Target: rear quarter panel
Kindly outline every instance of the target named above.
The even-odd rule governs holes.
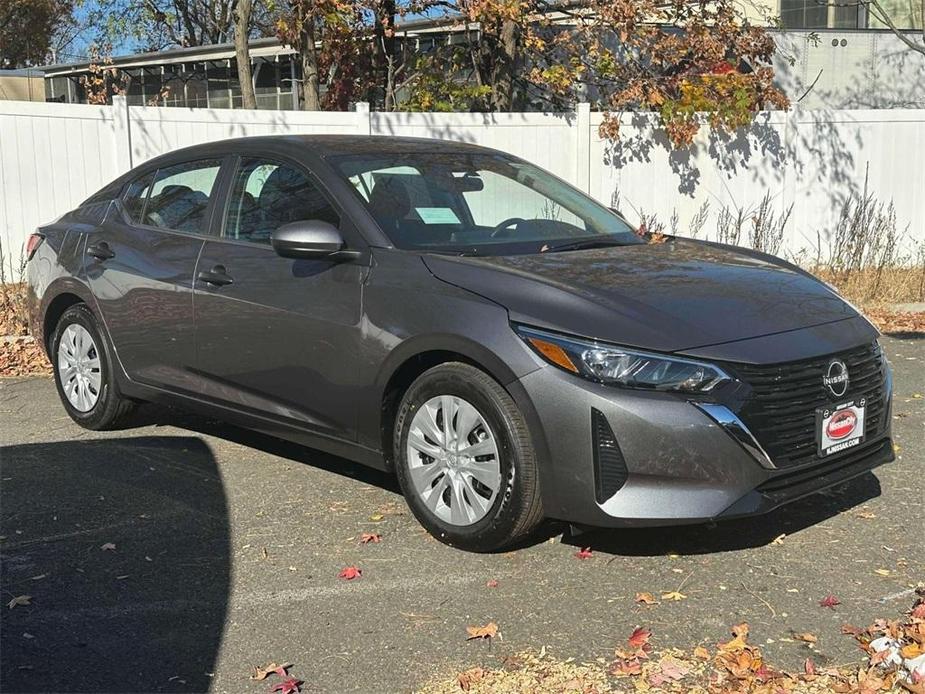
[[[49,307],[55,299],[63,294],[73,294],[92,306],[92,295],[83,277],[86,236],[105,215],[110,203],[88,205],[66,214],[54,222],[39,228],[37,232],[44,236],[44,240],[26,266],[25,276],[27,285],[26,298],[31,333],[47,350],[49,336],[45,329],[45,317]]]

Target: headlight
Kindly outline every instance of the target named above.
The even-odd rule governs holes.
[[[593,381],[622,387],[668,391],[691,392],[705,392],[724,382],[731,380],[730,376],[714,365],[689,359],[650,353],[608,344],[563,336],[518,325],[513,327],[521,338],[549,363]]]

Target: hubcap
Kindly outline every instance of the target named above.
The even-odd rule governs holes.
[[[432,398],[423,404],[412,418],[407,445],[407,454],[410,476],[416,492],[430,511],[443,521],[456,526],[470,525],[484,518],[491,508],[501,486],[501,474],[496,440],[485,419],[474,406],[459,397],[446,395]]]
[[[79,412],[88,412],[93,408],[98,400],[101,388],[101,365],[97,347],[90,333],[82,326],[75,323],[66,328],[59,341],[57,357],[57,367],[61,384],[68,401]]]

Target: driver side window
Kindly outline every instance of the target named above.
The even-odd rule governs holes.
[[[564,222],[582,229],[586,229],[584,221],[580,217],[557,205],[539,192],[528,187],[514,179],[486,170],[477,172],[484,183],[481,190],[463,192],[463,196],[469,209],[475,224],[484,227],[493,227],[510,218],[521,218],[527,220],[547,220]]]
[[[306,172],[297,167],[260,158],[242,158],[236,172],[229,200],[224,231],[225,238],[269,244],[272,232],[287,223],[306,220],[320,220],[339,226],[339,216]]]

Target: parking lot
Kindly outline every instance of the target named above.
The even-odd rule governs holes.
[[[654,644],[684,648],[727,639],[729,625],[745,621],[770,662],[795,668],[807,658],[808,645],[791,637],[795,631],[818,635],[812,654],[818,665],[849,663],[861,657],[854,641],[839,632],[843,622],[866,624],[878,617],[894,618],[910,605],[913,586],[925,577],[925,451],[925,339],[884,339],[895,372],[894,429],[899,460],[845,486],[759,518],[704,527],[596,532],[572,538],[551,522],[530,545],[495,556],[462,553],[432,540],[409,514],[392,478],[340,459],[208,420],[152,406],[141,408],[131,429],[99,433],[82,431],[65,416],[50,378],[0,379],[2,610],[3,691],[163,691],[266,692],[269,683],[248,680],[252,665],[287,661],[309,692],[401,692],[476,664],[492,664],[510,653],[543,647],[562,658],[607,658],[638,624],[652,629]],[[497,622],[502,639],[466,642],[466,626]],[[356,565],[363,575],[352,582],[337,578],[342,568]],[[652,592],[657,605],[636,602],[638,592]],[[380,534],[381,542],[360,544],[362,533]],[[841,601],[834,609],[818,605],[829,594]],[[593,554],[582,561],[574,553],[587,545]],[[30,604],[6,605],[26,594]]]

